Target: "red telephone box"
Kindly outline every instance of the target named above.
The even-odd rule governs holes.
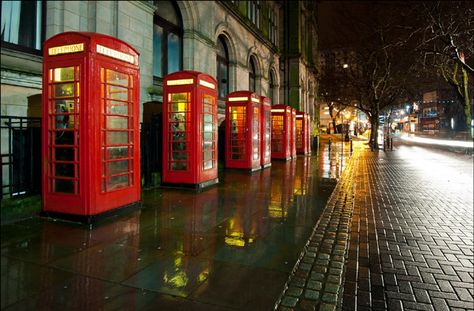
[[[259,96],[252,92],[248,91],[236,91],[227,95],[226,102],[226,142],[225,146],[226,166],[228,168],[248,169],[254,171],[261,169],[260,151],[261,143],[260,125],[261,117],[261,106]]]
[[[294,159],[296,159],[297,154],[296,153],[296,109],[292,108],[291,109],[291,134],[290,143],[291,157]]]
[[[43,82],[42,148],[43,166],[43,214],[91,222],[99,215],[117,208],[134,205],[140,201],[139,81],[138,52],[128,44],[113,37],[96,33],[78,32],[67,32],[53,36],[44,43]]]
[[[212,185],[218,183],[217,152],[217,117],[216,82],[214,78],[204,73],[193,71],[181,71],[167,75],[163,80],[163,167],[162,186],[183,187],[191,187],[199,190]]]
[[[310,143],[309,123],[310,121],[309,114],[305,112],[297,112],[296,117],[296,149],[298,154],[309,155],[311,154]]]
[[[290,146],[291,134],[291,107],[281,104],[272,106],[271,111],[271,155],[272,159],[280,159],[287,160],[291,159],[291,150]]]
[[[262,96],[260,98],[262,106],[261,107],[261,135],[260,133],[261,141],[261,164],[262,168],[271,167],[271,106],[270,99],[266,97]]]

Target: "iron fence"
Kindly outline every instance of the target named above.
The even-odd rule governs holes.
[[[1,197],[7,196],[11,198],[18,196],[36,194],[41,192],[41,118],[22,117],[14,116],[0,116],[1,142]]]

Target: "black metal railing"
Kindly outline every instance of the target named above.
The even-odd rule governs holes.
[[[41,118],[22,117],[14,116],[0,116],[1,142],[1,197],[14,197],[18,196],[36,194],[41,192]]]

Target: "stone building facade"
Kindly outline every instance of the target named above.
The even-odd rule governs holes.
[[[29,1],[3,1],[2,8],[1,89],[2,115],[39,116],[40,97],[34,95],[41,94],[41,74],[42,66],[41,45],[44,40],[58,33],[69,31],[82,31],[102,33],[116,37],[133,45],[140,53],[141,103],[160,102],[161,77],[154,74],[154,64],[157,60],[156,49],[157,26],[172,24],[170,14],[175,13],[181,54],[178,69],[203,71],[217,77],[217,59],[220,39],[226,46],[228,71],[227,92],[249,89],[249,75],[253,75],[255,92],[272,98],[274,103],[284,103],[304,111],[313,112],[314,100],[316,92],[316,54],[317,42],[315,4],[311,1],[290,2],[286,1],[34,1],[35,6],[24,5]],[[24,31],[32,32],[36,43],[27,42],[21,38]],[[11,17],[5,17],[8,11]],[[223,100],[219,104],[223,109]],[[170,8],[176,12],[169,12]]]

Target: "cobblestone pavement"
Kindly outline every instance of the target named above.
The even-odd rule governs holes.
[[[396,151],[375,153],[364,149],[356,150],[301,255],[276,306],[280,310],[409,310],[474,310],[473,201],[472,157],[412,146],[400,146]]]

